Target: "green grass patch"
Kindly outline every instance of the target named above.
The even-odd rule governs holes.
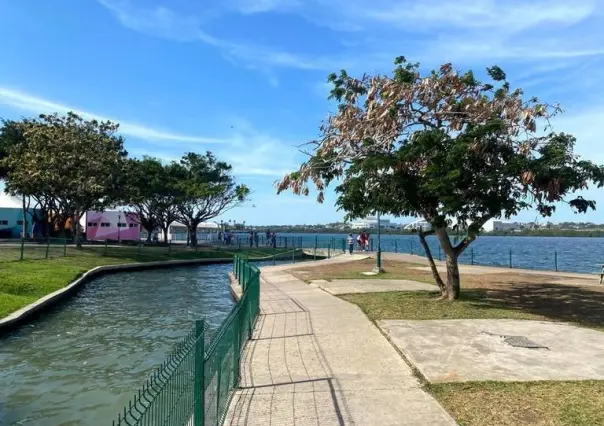
[[[118,247],[86,246],[79,250],[74,247],[68,247],[66,256],[44,259],[37,260],[9,261],[0,263],[0,318],[5,316],[25,306],[46,295],[66,286],[87,271],[98,266],[142,262],[199,259],[231,258],[237,254],[251,258],[261,258],[276,254],[286,253],[284,249],[256,248],[250,250],[224,249],[215,250],[206,248],[197,250],[184,247],[146,247],[139,249],[135,247]],[[2,246],[1,251],[8,248]]]
[[[566,425],[583,426],[604,425],[604,381],[548,381],[546,382],[482,382],[435,384],[426,385],[428,389],[461,426],[515,426],[519,425],[558,426]]]
[[[466,290],[461,293],[461,298],[455,301],[443,300],[437,300],[438,293],[424,292],[390,292],[349,294],[339,296],[344,300],[358,305],[372,321],[391,319],[424,320],[453,319],[518,319],[541,320],[548,319],[543,316],[511,308],[502,303],[489,299],[485,291],[473,290]]]

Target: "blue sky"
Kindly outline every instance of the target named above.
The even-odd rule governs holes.
[[[480,75],[487,65],[502,65],[513,83],[550,102],[560,101],[567,113],[553,121],[556,129],[577,135],[577,153],[604,164],[604,150],[598,132],[604,119],[604,92],[600,74],[604,64],[604,2],[593,0],[459,0],[455,1],[353,0],[0,0],[0,37],[4,59],[0,71],[0,117],[15,118],[46,112],[73,110],[91,116],[120,121],[129,152],[134,156],[151,155],[168,160],[179,158],[184,152],[210,150],[233,165],[237,177],[253,189],[253,202],[224,216],[254,224],[315,223],[339,220],[344,215],[333,207],[333,195],[321,206],[314,199],[275,194],[273,182],[305,159],[296,147],[318,135],[319,122],[334,108],[327,100],[326,75],[342,68],[356,74],[391,71],[393,58],[400,54],[429,68],[451,60],[457,68],[474,68]],[[588,220],[604,222],[604,190],[593,190],[585,194],[599,201],[600,211],[577,217],[563,205],[552,220]],[[520,220],[535,220],[535,212],[522,213]]]

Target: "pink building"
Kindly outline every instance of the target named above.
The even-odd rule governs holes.
[[[101,241],[105,240],[128,241],[138,241],[140,238],[140,226],[138,218],[138,214],[134,213],[118,211],[110,211],[100,212],[90,211],[85,214],[83,226],[85,226],[87,239]]]

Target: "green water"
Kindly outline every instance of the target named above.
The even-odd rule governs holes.
[[[36,321],[0,338],[0,425],[64,426],[79,425],[108,425],[138,389],[154,366],[163,361],[173,344],[179,341],[193,326],[195,320],[206,317],[212,328],[216,328],[231,310],[233,303],[229,290],[227,273],[232,265],[209,265],[209,266],[154,270],[110,275],[94,280],[75,296],[51,311],[45,313]]]

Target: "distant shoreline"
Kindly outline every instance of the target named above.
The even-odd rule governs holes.
[[[588,230],[584,231],[562,230],[544,230],[540,231],[504,232],[483,233],[478,236],[484,237],[489,236],[530,237],[573,237],[600,238],[604,238],[604,230]],[[279,234],[339,234],[346,235],[350,233],[356,234],[364,231],[360,229],[351,230],[333,229],[313,230],[282,227],[268,227],[257,227],[256,230],[260,229],[264,230],[268,229]],[[397,235],[401,236],[416,235],[415,233],[408,231],[394,230],[388,229],[380,231],[382,235]],[[367,232],[374,235],[377,233],[377,229],[368,229]],[[457,231],[450,230],[450,235],[453,236],[457,235]]]

